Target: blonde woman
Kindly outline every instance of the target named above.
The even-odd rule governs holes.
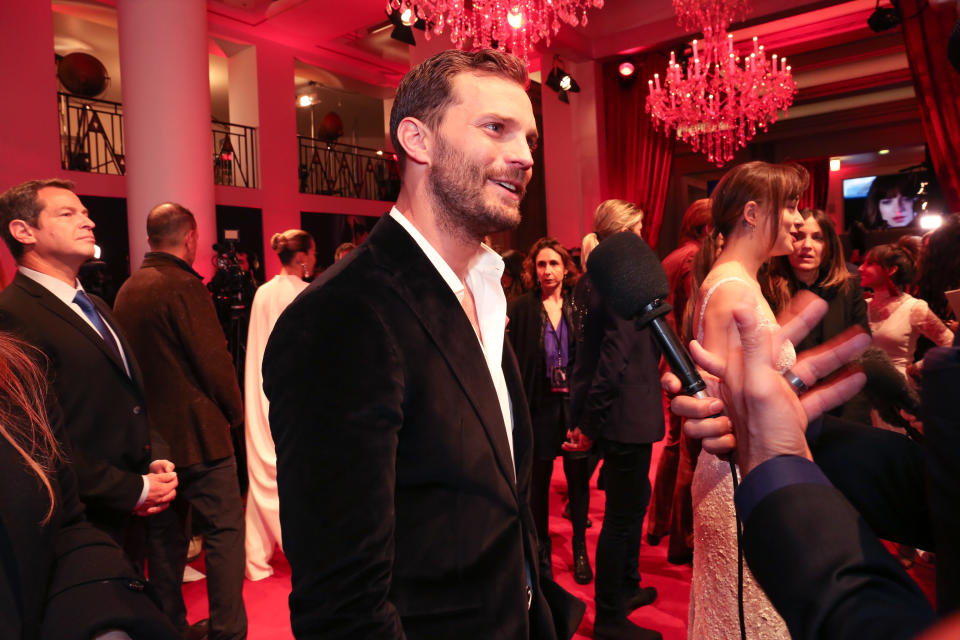
[[[651,492],[648,476],[653,444],[664,437],[664,420],[658,377],[659,350],[649,329],[637,330],[633,323],[614,313],[593,287],[588,270],[578,283],[572,296],[581,327],[571,386],[572,429],[565,450],[589,450],[595,441],[603,453],[606,488],[606,506],[596,553],[595,595],[596,611],[594,638],[636,638],[651,640],[661,637],[659,633],[636,625],[627,618],[631,611],[654,601],[658,593],[654,587],[641,587],[638,562],[643,522]],[[621,200],[607,200],[596,209],[593,232],[583,239],[583,264],[594,247],[609,236],[623,232],[641,233],[644,213],[634,204]]]
[[[269,403],[262,389],[262,358],[270,334],[277,319],[290,302],[307,286],[305,279],[313,275],[316,261],[315,244],[310,234],[302,230],[293,229],[272,235],[271,247],[277,253],[282,265],[281,272],[257,290],[252,305],[246,353],[245,378],[245,430],[249,484],[245,520],[246,577],[251,580],[260,580],[269,577],[273,572],[270,561],[276,547],[282,546],[276,476],[276,452],[268,421]]]

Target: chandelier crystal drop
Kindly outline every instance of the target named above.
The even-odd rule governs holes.
[[[690,144],[694,151],[706,154],[709,161],[721,166],[732,160],[734,153],[756,135],[758,129],[765,131],[769,125],[777,120],[779,110],[786,111],[793,101],[797,87],[785,58],[769,55],[755,36],[749,53],[741,54],[726,29],[730,22],[744,17],[747,10],[746,0],[672,0],[678,23],[683,29],[703,31],[703,41],[691,41],[692,54],[683,65],[672,51],[662,82],[658,73],[650,80],[646,108],[657,130],[662,125],[666,134],[674,133],[677,138]]]
[[[426,37],[443,34],[445,30],[449,30],[450,39],[457,48],[464,49],[494,48],[512,53],[525,61],[535,44],[542,40],[549,46],[551,37],[558,32],[562,24],[573,26],[588,24],[587,10],[591,8],[603,8],[603,0],[388,0],[388,7],[402,11],[411,7],[416,15],[427,22]]]

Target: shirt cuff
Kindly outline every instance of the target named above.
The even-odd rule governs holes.
[[[135,510],[142,506],[146,500],[149,493],[150,483],[149,479],[147,475],[143,475],[143,488],[141,492],[140,496],[135,506]]]
[[[817,465],[811,461],[799,456],[783,455],[768,460],[756,467],[743,478],[735,494],[736,510],[742,522],[747,522],[754,508],[764,499],[775,491],[791,485],[812,483],[830,486],[830,482]]]

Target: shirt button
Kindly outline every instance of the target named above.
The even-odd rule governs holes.
[[[137,405],[138,406],[133,407],[132,411],[134,415],[140,415],[142,411],[142,410],[141,406]]]

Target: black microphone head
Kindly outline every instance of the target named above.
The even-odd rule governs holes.
[[[858,360],[861,367],[867,379],[864,389],[878,410],[887,422],[892,422],[889,416],[898,416],[898,410],[902,408],[916,415],[919,410],[919,396],[909,385],[906,379],[896,368],[889,356],[882,349],[875,347],[870,347],[863,352]]]
[[[590,253],[587,263],[587,269],[593,282],[599,292],[614,311],[626,318],[633,318],[646,306],[659,299],[665,299],[669,293],[669,286],[666,275],[657,256],[641,237],[631,232],[621,232],[606,238]]]

